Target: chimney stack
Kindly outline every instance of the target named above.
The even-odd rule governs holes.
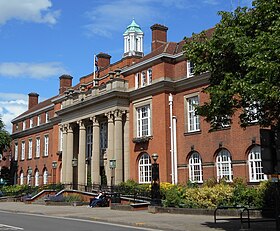
[[[97,60],[98,64],[98,68],[104,68],[109,66],[110,64],[110,60],[111,56],[108,54],[104,53],[100,53],[97,55],[98,61]]]
[[[35,93],[31,92],[33,93],[29,93],[28,96],[29,96],[28,101],[28,110],[30,109],[38,104],[38,100],[39,94]]]
[[[60,81],[60,83],[59,94],[63,94],[65,90],[66,90],[71,87],[72,87],[72,81],[73,77],[69,75],[63,75],[59,77]]]
[[[152,31],[152,51],[156,50],[158,48],[167,42],[167,33],[168,27],[167,27],[163,25],[158,24],[154,24],[154,25],[150,27]]]

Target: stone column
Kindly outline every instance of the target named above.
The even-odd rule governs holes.
[[[115,110],[114,114],[115,118],[114,140],[114,156],[116,160],[115,179],[115,184],[119,184],[119,183],[123,182],[123,152],[122,154],[123,140],[122,121],[122,115],[123,115],[121,110]]]
[[[84,190],[84,186],[86,185],[86,170],[85,166],[86,146],[86,131],[85,126],[83,121],[80,121],[78,122],[79,126],[79,145],[78,164],[78,186],[80,190]]]
[[[62,156],[62,173],[61,171],[62,176],[61,177],[63,185],[65,183],[66,183],[67,166],[67,137],[68,127],[67,125],[63,125],[62,127],[63,131],[63,139]]]
[[[95,184],[99,184],[101,183],[100,170],[100,137],[99,122],[95,116],[91,118],[93,125],[93,135],[92,150],[91,167],[91,171],[92,183]]]
[[[124,133],[123,131],[124,137],[124,146],[123,144],[124,150],[124,181],[126,181],[130,179],[130,152],[129,131],[129,114],[130,113],[126,112],[126,117],[124,125]]]
[[[114,116],[112,112],[108,112],[110,113],[106,113],[106,115],[108,119],[108,140],[107,157],[107,163],[105,167],[107,178],[107,185],[109,185],[109,186],[113,183],[111,182],[112,178],[110,177],[114,176],[112,174],[111,168],[110,170],[109,163],[112,158],[113,160],[114,154],[114,120]]]
[[[73,125],[69,124],[68,128],[67,141],[67,153],[66,170],[66,184],[73,184],[73,169],[72,165],[73,153],[73,144],[74,140],[73,133]]]

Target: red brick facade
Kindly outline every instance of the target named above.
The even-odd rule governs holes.
[[[210,126],[201,118],[197,119],[196,114],[190,114],[191,106],[188,99],[196,99],[200,105],[207,101],[209,96],[201,92],[208,84],[209,72],[198,76],[188,77],[187,61],[184,57],[182,47],[184,42],[167,42],[167,27],[157,24],[151,27],[153,31],[152,44],[152,52],[142,57],[137,56],[126,57],[115,63],[110,63],[110,55],[102,53],[98,55],[98,71],[95,75],[95,81],[93,73],[80,78],[80,82],[72,88],[72,78],[68,76],[60,76],[60,86],[59,95],[33,106],[29,110],[13,120],[13,140],[12,151],[15,156],[15,144],[17,144],[18,166],[18,183],[20,183],[20,175],[22,171],[25,184],[27,179],[28,169],[32,170],[31,179],[35,182],[35,171],[39,171],[39,184],[43,184],[44,178],[44,171],[48,170],[48,183],[66,182],[71,184],[75,181],[89,184],[88,179],[85,180],[81,171],[91,172],[92,183],[100,183],[98,174],[99,170],[94,169],[94,161],[83,170],[83,166],[78,165],[78,171],[73,168],[73,179],[71,171],[67,172],[71,166],[69,160],[63,159],[66,155],[70,156],[70,160],[78,159],[78,164],[83,163],[87,164],[94,155],[100,157],[100,164],[98,168],[104,169],[107,177],[107,184],[113,176],[117,182],[132,179],[141,182],[149,182],[151,158],[152,153],[158,153],[158,161],[160,168],[160,178],[162,182],[185,183],[191,179],[190,173],[191,166],[189,160],[193,153],[199,154],[201,179],[200,183],[212,177],[217,178],[219,169],[225,174],[241,177],[253,182],[258,181],[249,176],[249,168],[248,155],[251,149],[259,144],[259,126],[252,126],[244,130],[239,127],[237,114],[233,119],[233,123],[216,131],[209,132]],[[93,144],[92,156],[84,161],[82,146],[89,144],[81,140],[84,136],[83,127],[93,129],[93,139],[100,139],[102,120],[108,125],[106,141],[108,146],[99,154],[100,144]],[[217,156],[220,151],[231,154],[228,159],[229,164],[219,165]],[[110,175],[109,163],[113,158],[117,159],[116,176]],[[47,134],[49,138],[49,151],[48,156],[44,156],[44,139]],[[144,153],[148,154],[147,171],[141,170]],[[40,156],[36,158],[36,140],[39,136],[41,141]],[[32,158],[28,159],[28,141],[32,139]],[[63,127],[67,145],[61,147],[60,142]],[[22,141],[25,141],[25,159],[21,161]],[[41,115],[41,125],[37,123],[38,115]],[[69,136],[70,126],[75,137]],[[47,111],[49,115],[49,121],[45,121]],[[73,147],[69,147],[69,140],[73,141]],[[30,127],[31,117],[35,126]],[[95,128],[100,129],[94,135]],[[22,130],[24,121],[26,129]],[[65,176],[70,174],[70,180]],[[121,128],[118,121],[122,121]],[[173,130],[171,131],[171,120]],[[93,124],[93,128],[88,127]]]

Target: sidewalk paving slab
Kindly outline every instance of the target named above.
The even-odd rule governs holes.
[[[90,208],[86,206],[49,206],[34,204],[25,204],[21,202],[0,202],[0,210],[11,212],[37,214],[59,217],[64,217],[106,222],[156,229],[157,230],[192,231],[206,231],[215,230],[234,231],[243,230],[266,231],[276,231],[275,222],[251,223],[251,229],[247,229],[247,223],[243,224],[244,229],[240,229],[240,221],[220,220],[215,225],[213,216],[201,215],[172,214],[166,213],[150,213],[146,210],[134,211],[127,211],[111,210],[110,208],[102,207]]]

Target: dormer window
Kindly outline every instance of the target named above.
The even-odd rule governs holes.
[[[190,77],[194,76],[194,63],[191,61],[187,61],[187,77]]]

